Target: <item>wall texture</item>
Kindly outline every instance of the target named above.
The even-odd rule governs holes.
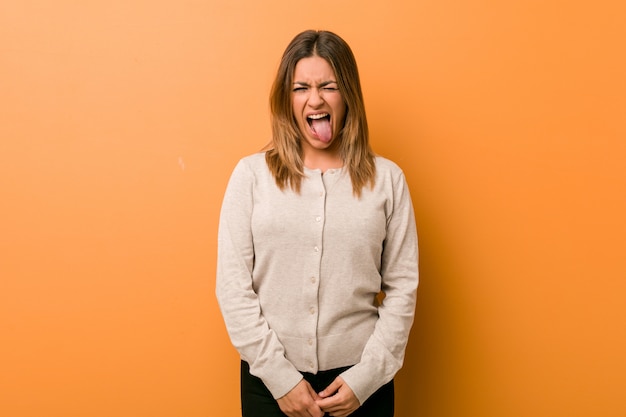
[[[239,158],[260,149],[270,137],[266,96],[282,50],[295,33],[310,28],[335,30],[351,44],[360,65],[374,148],[404,167],[412,190],[420,234],[422,283],[416,320],[404,368],[398,376],[398,417],[577,417],[626,415],[623,393],[626,382],[626,303],[626,112],[625,7],[623,1],[487,0],[294,2],[282,0],[253,1],[93,0],[25,0],[2,3],[0,18],[0,415],[10,417],[189,417],[238,415],[238,358],[228,339],[213,295],[218,209],[229,173]]]

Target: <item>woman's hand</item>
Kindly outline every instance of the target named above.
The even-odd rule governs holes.
[[[334,417],[343,417],[347,416],[356,410],[360,405],[359,401],[350,387],[345,382],[339,375],[326,389],[319,393],[320,400],[317,401],[317,405],[325,412]]]
[[[302,379],[295,387],[284,396],[277,400],[279,406],[282,412],[286,414],[290,417],[323,417],[324,413],[316,403],[320,398],[307,381]]]

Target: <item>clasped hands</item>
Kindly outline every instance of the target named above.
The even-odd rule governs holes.
[[[339,376],[326,388],[318,394],[304,378],[288,393],[277,400],[281,411],[290,417],[323,417],[327,412],[330,416],[337,417],[345,417],[352,413],[360,406],[359,402],[351,388],[347,385],[343,379]]]

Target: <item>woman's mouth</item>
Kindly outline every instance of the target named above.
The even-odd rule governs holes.
[[[306,117],[307,122],[313,135],[321,141],[327,143],[332,139],[332,128],[330,122],[330,115],[327,113],[321,113],[317,114],[313,114]]]

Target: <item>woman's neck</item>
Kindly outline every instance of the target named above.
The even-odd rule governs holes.
[[[303,160],[304,166],[310,169],[320,169],[323,173],[330,169],[337,169],[343,167],[343,161],[338,152],[320,151],[322,152],[305,152],[303,156]]]

